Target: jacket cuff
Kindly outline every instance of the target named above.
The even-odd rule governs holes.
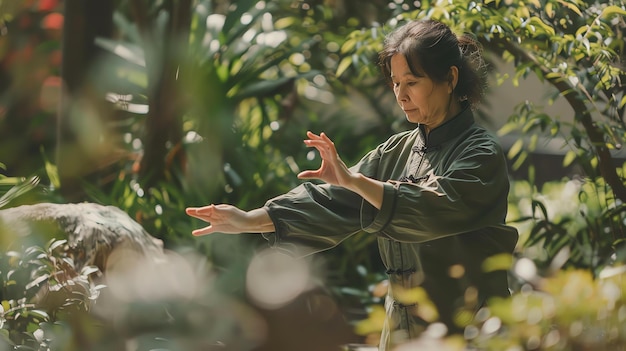
[[[381,208],[376,213],[376,209],[370,204],[364,200],[361,207],[361,225],[363,230],[368,233],[379,233],[388,225],[391,220],[396,205],[397,197],[397,190],[393,183],[387,182],[383,184],[383,199]]]
[[[272,232],[261,233],[262,237],[267,240],[269,245],[273,247],[277,245],[280,241],[279,233],[279,229],[277,221],[275,221],[274,216],[272,216],[273,213],[270,200],[262,207],[267,211],[267,212],[270,218],[274,225],[275,230],[276,231]]]

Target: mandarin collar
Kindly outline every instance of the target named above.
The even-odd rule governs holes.
[[[470,107],[466,107],[465,109],[455,116],[434,129],[428,134],[425,133],[424,125],[420,124],[418,127],[421,133],[425,136],[426,146],[429,147],[440,145],[456,137],[468,129],[474,122],[473,114]]]

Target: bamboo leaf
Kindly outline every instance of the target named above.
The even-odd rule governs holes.
[[[567,1],[559,0],[557,1],[564,6],[565,6],[574,12],[579,16],[581,16],[583,15],[580,9],[574,4]]]
[[[554,28],[544,22],[541,18],[534,16],[529,19],[529,24],[536,25],[536,26],[542,28],[545,33],[550,35],[553,36],[555,35],[555,31]]]
[[[537,244],[546,237],[546,233],[545,227],[546,225],[544,221],[543,221],[532,227],[531,232],[530,231],[528,238],[524,244],[525,247],[529,247],[533,246]]]
[[[38,185],[40,180],[38,176],[34,176],[22,182],[21,182],[10,189],[0,198],[0,208],[4,207],[7,204],[12,200],[29,191],[33,189]]]
[[[346,53],[351,52],[356,47],[357,41],[357,40],[352,38],[347,40],[346,40],[341,47],[340,52],[345,54]]]
[[[509,150],[508,155],[509,159],[512,159],[520,153],[522,149],[523,145],[523,141],[522,139],[518,139],[511,147]]]
[[[563,167],[567,167],[572,164],[572,162],[576,159],[577,155],[575,151],[571,150],[569,150],[564,157],[563,162]]]
[[[549,18],[553,18],[554,17],[554,13],[553,4],[551,3],[547,3],[545,7],[545,10],[546,14]]]
[[[516,125],[518,124],[509,122],[509,123],[504,124],[498,131],[497,134],[498,136],[502,136],[506,135],[515,130],[519,127]]]
[[[346,57],[344,57],[339,64],[336,72],[336,76],[339,77],[349,68],[352,63],[352,57],[350,56]]]
[[[626,10],[623,9],[615,5],[605,7],[600,15],[600,19],[601,18],[609,19],[611,16],[616,15],[626,16]]]
[[[532,205],[532,213],[534,217],[535,215],[535,209],[538,208],[540,209],[543,215],[543,218],[547,220],[548,218],[547,210],[545,206],[541,202],[536,200],[532,200],[531,207]]]
[[[528,156],[528,153],[526,152],[521,152],[515,162],[511,167],[515,170],[519,170],[526,160]]]

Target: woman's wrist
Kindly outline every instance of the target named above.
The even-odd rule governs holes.
[[[250,228],[249,232],[274,232],[275,230],[273,222],[270,217],[269,214],[265,208],[259,208],[248,211],[246,214]]]
[[[378,209],[380,209],[382,205],[383,193],[383,183],[377,180],[367,177],[360,173],[353,173],[351,176],[351,181],[347,188],[363,197],[364,199]]]

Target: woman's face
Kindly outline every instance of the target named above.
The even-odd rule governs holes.
[[[424,73],[420,73],[416,76],[411,71],[404,55],[400,54],[395,54],[391,59],[391,79],[393,83],[393,90],[398,103],[405,113],[406,117],[409,122],[422,124],[426,126],[427,130],[431,130],[458,113],[459,108],[458,104],[451,104],[452,86],[456,84],[456,81],[436,83]]]

